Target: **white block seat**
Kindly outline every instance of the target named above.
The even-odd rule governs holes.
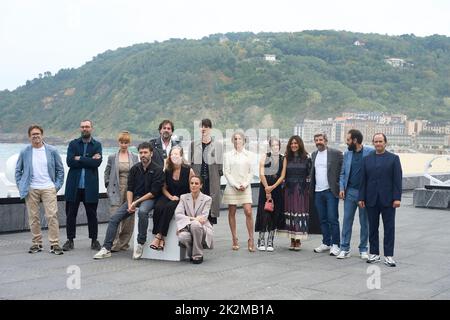
[[[165,240],[164,250],[154,250],[149,247],[150,243],[154,240],[154,235],[152,234],[153,222],[153,209],[149,214],[149,222],[148,226],[146,242],[144,245],[142,259],[166,260],[171,261],[181,261],[189,258],[186,253],[186,249],[179,246],[179,242],[178,237],[176,234],[176,227],[175,214],[171,220],[167,236],[163,239]],[[139,208],[135,213],[135,222],[133,234],[133,241],[134,249],[137,245],[138,227],[139,217],[138,212]]]

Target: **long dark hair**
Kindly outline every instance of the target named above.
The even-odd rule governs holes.
[[[291,137],[290,138],[287,145],[285,155],[288,161],[292,160],[294,158],[295,154],[299,155],[301,159],[307,159],[308,155],[307,151],[305,150],[304,143],[300,136],[296,135],[295,135]],[[294,153],[291,149],[291,142],[295,140],[299,146],[299,150],[298,151]]]
[[[175,166],[171,159],[172,152],[177,149],[180,150],[180,156],[182,160],[181,166],[184,167],[188,167],[188,166],[185,161],[184,156],[183,148],[181,146],[177,145],[173,147],[172,147],[170,151],[166,161],[165,170],[168,171],[173,172]]]

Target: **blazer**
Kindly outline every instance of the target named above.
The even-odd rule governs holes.
[[[99,188],[98,167],[101,165],[103,158],[97,159],[93,159],[92,156],[98,153],[102,156],[102,147],[101,143],[93,138],[91,140],[88,144],[86,152],[86,156],[83,156],[83,150],[84,148],[82,138],[72,140],[69,144],[67,151],[67,156],[66,161],[69,168],[65,189],[65,200],[71,202],[75,202],[79,183],[81,175],[82,169],[85,169],[85,201],[88,203],[94,203],[98,202],[99,196]],[[80,156],[80,160],[74,160],[75,156]]]
[[[383,207],[391,207],[394,200],[401,200],[402,188],[402,169],[399,156],[385,150],[385,153],[382,157],[374,152],[363,159],[361,183],[359,191],[359,201],[365,201],[365,206],[372,207],[377,206],[377,201],[378,199]]]
[[[234,149],[224,154],[224,174],[226,178],[228,185],[232,187],[237,189],[242,184],[246,189],[251,183],[254,175],[252,167],[254,163],[254,154],[249,151],[244,149],[239,153]]]
[[[177,227],[177,231],[179,231],[191,223],[189,217],[194,217],[203,216],[206,218],[208,217],[212,201],[212,198],[200,192],[200,193],[196,201],[195,208],[194,207],[193,199],[191,193],[184,194],[180,196],[180,200],[175,210],[175,215]],[[207,221],[203,226],[205,233],[205,240],[207,248],[213,249],[213,228],[208,219]]]
[[[343,155],[341,151],[331,148],[327,148],[327,171],[328,183],[331,191],[335,197],[339,197],[339,182],[343,160]],[[315,187],[316,183],[315,176],[315,162],[318,151],[317,150],[312,153],[311,159],[312,158],[311,183],[311,193],[314,194],[315,192]]]
[[[223,173],[223,144],[217,141],[213,140],[205,149],[206,157],[208,165],[209,175],[209,187],[210,195],[212,199],[211,214],[212,217],[219,217],[220,213],[221,192],[220,191],[220,180]],[[196,175],[200,175],[201,170],[203,149],[201,140],[193,142],[192,140],[190,156],[191,166]]]
[[[344,158],[340,176],[340,191],[345,191],[347,188],[348,180],[350,175],[351,167],[352,160],[354,152],[348,150],[344,152]],[[364,145],[362,150],[363,154],[363,158],[370,154],[370,153],[374,151],[374,147]]]
[[[28,145],[20,152],[18,160],[16,164],[15,173],[15,177],[16,183],[19,193],[21,199],[25,198],[28,194],[32,176],[33,175],[32,154],[32,146]],[[47,162],[48,173],[55,186],[56,191],[57,193],[62,186],[64,181],[64,167],[60,156],[57,150],[54,146],[44,143],[45,147]]]
[[[149,142],[153,148],[152,161],[153,162],[163,168],[164,168],[164,160],[169,156],[164,154],[164,151],[162,146],[161,137],[156,137],[158,138],[151,139]],[[172,139],[171,142],[173,147],[180,144],[180,142],[176,140]]]
[[[119,150],[116,154],[109,155],[107,165],[104,172],[104,182],[107,189],[107,193],[110,200],[111,205],[121,205],[120,199],[119,178]],[[129,151],[128,152],[129,169],[135,164],[139,162],[138,156]]]

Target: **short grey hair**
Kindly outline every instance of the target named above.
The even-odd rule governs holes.
[[[323,138],[327,143],[328,141],[327,134],[325,133],[318,133],[314,135],[314,140],[318,137],[323,137]]]

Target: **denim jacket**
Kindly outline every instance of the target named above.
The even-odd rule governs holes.
[[[32,154],[32,146],[28,144],[20,153],[15,170],[15,178],[21,200],[24,199],[28,194],[32,176],[33,175]],[[44,143],[46,152],[48,172],[50,177],[54,184],[57,192],[62,187],[64,180],[64,167],[60,155],[55,147]]]
[[[344,161],[341,169],[340,180],[340,191],[344,191],[346,190],[350,174],[352,159],[353,155],[353,151],[348,151],[347,149],[344,154]],[[363,158],[370,154],[370,153],[374,151],[374,147],[364,145],[363,148]]]

